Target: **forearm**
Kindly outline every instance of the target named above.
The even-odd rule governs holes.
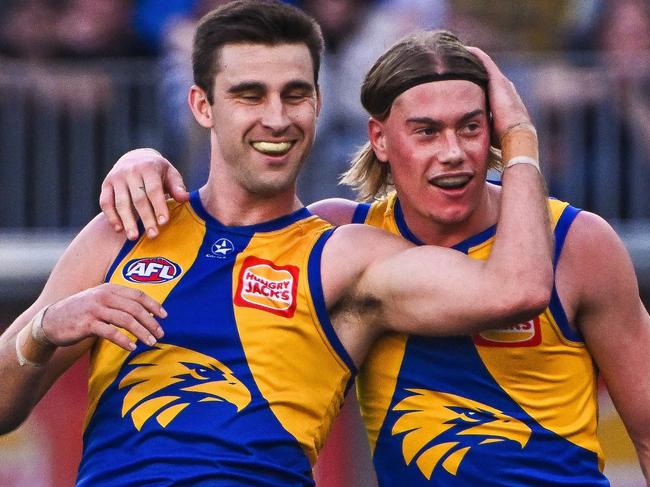
[[[515,307],[519,296],[525,302],[538,296],[549,298],[552,284],[552,250],[551,235],[544,182],[540,172],[532,165],[524,163],[504,168],[499,220],[494,246],[485,268],[496,277],[499,296],[506,299],[513,297]],[[515,158],[523,157],[538,160],[537,139],[533,126],[518,126],[506,134],[503,140],[503,155],[504,167]]]
[[[27,325],[19,326],[13,326],[0,337],[0,382],[0,389],[6,399],[0,402],[0,434],[4,434],[18,427],[29,414],[40,398],[44,379],[46,375],[47,365],[54,351],[53,347],[47,347],[35,341],[31,335],[31,321]]]

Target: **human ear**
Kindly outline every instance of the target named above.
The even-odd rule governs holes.
[[[383,123],[373,117],[371,117],[368,122],[368,134],[370,143],[377,159],[382,162],[388,162],[387,147],[387,143]]]
[[[193,85],[190,89],[188,96],[188,103],[193,114],[196,120],[202,127],[209,128],[213,127],[213,118],[210,104],[207,95],[204,90],[196,85]]]

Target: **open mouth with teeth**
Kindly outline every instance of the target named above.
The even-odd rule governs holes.
[[[431,179],[429,182],[433,185],[442,189],[459,189],[464,187],[468,184],[471,179],[471,176],[465,175],[460,175],[456,176],[442,176]]]
[[[256,142],[253,142],[252,145],[254,149],[266,155],[275,156],[280,156],[285,154],[292,148],[292,143],[287,141],[279,142],[260,141]]]

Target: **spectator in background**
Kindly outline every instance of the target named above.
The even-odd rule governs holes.
[[[11,2],[6,9],[4,21],[0,22],[0,44],[4,53],[14,57],[38,60],[57,58],[93,58],[111,56],[130,56],[147,54],[136,40],[131,26],[132,10],[132,0],[25,0]]]
[[[8,175],[13,171],[21,176],[11,180],[10,192],[26,195],[20,216],[8,220],[41,227],[73,226],[82,225],[96,212],[95,199],[99,189],[98,175],[105,172],[116,154],[139,142],[158,140],[156,82],[157,74],[151,72],[150,65],[133,60],[149,53],[135,37],[132,27],[133,0],[1,0],[0,33],[0,52],[6,56],[0,69],[0,122],[4,121],[0,138],[0,161]],[[130,62],[120,63],[118,59],[131,58]],[[7,221],[6,211],[0,220]]]
[[[641,168],[650,168],[650,128],[646,122],[650,117],[650,0],[603,0],[598,2],[594,17],[584,29],[573,34],[567,43],[568,53],[566,59],[540,73],[535,93],[542,105],[541,115],[551,122],[552,150],[546,159],[551,167],[549,182],[551,193],[563,197],[580,181],[584,183],[584,200],[577,202],[586,208],[598,211],[607,217],[650,217],[650,182],[636,176]],[[567,133],[558,129],[561,119],[574,121],[570,126],[586,128],[575,133]],[[565,161],[572,161],[585,171],[577,173],[573,166],[567,166]],[[614,200],[606,197],[606,192],[614,188],[613,193],[620,195]]]
[[[132,0],[27,0],[11,2],[6,8],[6,14],[0,24],[0,50],[9,57],[30,61],[30,69],[25,82],[32,84],[41,101],[64,105],[70,111],[79,112],[99,106],[105,106],[111,98],[111,84],[101,69],[87,70],[82,76],[72,71],[54,71],[46,62],[53,60],[86,60],[113,57],[141,56],[147,53],[136,40],[131,27]]]

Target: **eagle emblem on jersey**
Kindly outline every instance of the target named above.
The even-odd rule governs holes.
[[[234,406],[238,413],[251,402],[251,394],[247,387],[235,377],[230,369],[219,361],[209,356],[180,346],[159,343],[155,346],[135,356],[128,364],[135,367],[119,382],[119,389],[128,389],[123,401],[122,410],[122,418],[129,414],[138,432],[150,418],[154,417],[160,426],[165,427],[182,411],[193,404],[201,402],[225,402]]]
[[[460,396],[423,389],[406,389],[411,395],[402,400],[392,410],[396,412],[404,412],[394,424],[391,432],[393,436],[402,434],[402,451],[406,464],[410,465],[414,461],[423,475],[429,480],[435,468],[439,465],[452,475],[456,475],[458,469],[466,454],[472,449],[492,443],[507,441],[515,442],[523,449],[530,438],[531,430],[527,425],[495,408]]]

